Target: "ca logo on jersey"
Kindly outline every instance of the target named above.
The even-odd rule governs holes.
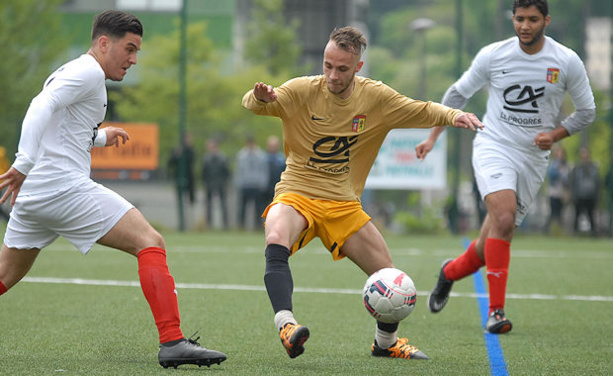
[[[534,88],[530,85],[522,86],[517,84],[509,87],[504,91],[504,100],[506,104],[504,108],[510,111],[526,113],[539,113],[537,99],[545,95],[545,87]]]
[[[309,158],[308,166],[313,168],[331,173],[345,173],[349,171],[348,165],[350,154],[350,148],[357,142],[358,136],[353,136],[349,137],[343,136],[340,137],[328,136],[317,141],[313,146],[313,151],[316,155]]]

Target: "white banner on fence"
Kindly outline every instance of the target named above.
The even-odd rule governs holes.
[[[422,162],[416,158],[415,148],[418,144],[427,138],[430,133],[431,129],[395,129],[390,132],[384,141],[366,182],[366,189],[442,189],[446,188],[447,162],[447,132],[443,132],[439,137],[432,150]]]

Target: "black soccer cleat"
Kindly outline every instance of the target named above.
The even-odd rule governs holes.
[[[159,363],[163,368],[173,367],[176,369],[179,365],[188,364],[194,364],[200,366],[206,365],[208,368],[213,364],[220,364],[227,359],[226,354],[213,350],[206,349],[200,345],[197,341],[200,337],[198,337],[194,340],[191,338],[182,340],[172,346],[160,345],[160,350],[158,355]]]
[[[428,297],[428,304],[429,310],[433,313],[437,313],[441,311],[449,300],[449,295],[454,282],[454,281],[446,279],[443,270],[448,263],[452,261],[452,258],[444,261],[440,270],[439,277],[437,283],[435,287],[430,293]]]
[[[485,326],[485,331],[492,334],[503,334],[509,332],[512,328],[512,324],[505,316],[505,312],[501,309],[497,309],[490,314]]]

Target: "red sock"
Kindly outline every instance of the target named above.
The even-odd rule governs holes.
[[[7,292],[8,290],[2,282],[0,280],[0,295],[1,295]]]
[[[173,277],[170,275],[166,260],[166,253],[164,249],[153,247],[141,250],[138,254],[139,275],[141,287],[153,313],[154,319],[159,332],[160,343],[163,343],[184,338],[180,328],[180,320],[177,296]]]
[[[503,309],[505,304],[505,300],[508,272],[510,261],[510,243],[501,239],[487,238],[485,244],[485,254],[487,273],[487,277],[489,285],[489,313],[497,309]]]
[[[476,244],[477,240],[475,239],[470,244],[467,250],[461,255],[447,264],[443,270],[446,279],[453,280],[453,281],[461,279],[476,272],[480,268],[485,265],[484,261],[480,259],[476,252]]]

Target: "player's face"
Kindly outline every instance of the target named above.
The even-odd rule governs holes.
[[[522,46],[530,47],[543,41],[545,27],[549,25],[550,17],[548,16],[544,16],[534,4],[529,7],[523,8],[517,7],[513,16],[513,22],[514,28]]]
[[[115,39],[109,38],[108,51],[105,58],[107,59],[105,69],[106,78],[115,81],[121,81],[124,77],[131,66],[137,63],[137,53],[140,49],[142,37],[136,34],[127,32],[123,38]]]
[[[327,45],[324,52],[323,69],[328,89],[332,93],[342,99],[348,98],[353,91],[353,85],[355,74],[361,69],[363,62],[355,55],[338,47],[335,42],[330,41]]]

